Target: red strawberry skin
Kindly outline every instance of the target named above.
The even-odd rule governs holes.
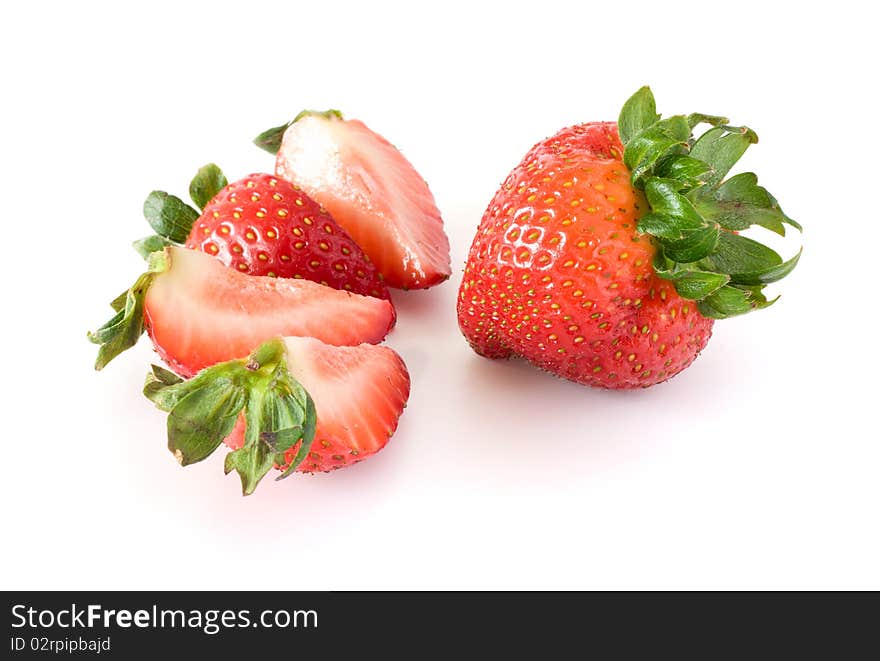
[[[504,182],[486,210],[469,253],[457,306],[459,326],[472,347],[480,354],[494,359],[518,355],[544,370],[579,383],[606,388],[625,389],[650,386],[666,380],[688,367],[708,342],[714,322],[700,315],[694,302],[680,298],[671,283],[656,276],[651,265],[655,250],[650,238],[636,231],[637,220],[648,204],[631,185],[615,123],[605,122],[572,126],[535,145]]]
[[[388,289],[376,268],[358,245],[327,211],[298,188],[284,180],[269,174],[253,174],[225,187],[207,205],[191,231],[185,246],[214,256],[230,267],[247,274],[288,278],[303,278],[339,289],[385,299],[389,298]]]
[[[357,242],[383,275],[388,286],[405,289],[427,288],[445,281],[450,275],[450,247],[435,200],[425,181],[398,149],[359,120],[344,120],[337,114],[306,114],[286,130],[276,159],[276,175],[296,184],[326,208]]]
[[[309,455],[295,470],[308,473],[326,472],[354,464],[376,453],[384,447],[396,429],[410,392],[410,379],[405,365],[399,355],[388,347],[366,344],[350,347],[330,346],[312,338],[290,337],[284,339],[289,372],[309,393],[315,404],[317,415],[316,432]],[[232,450],[242,447],[246,425],[242,416],[225,442]],[[297,453],[299,444],[287,451],[288,463]]]

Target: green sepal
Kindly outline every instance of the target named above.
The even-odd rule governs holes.
[[[741,287],[726,285],[698,302],[698,310],[705,317],[715,319],[724,319],[744,314],[757,309],[765,308],[773,304],[778,299],[768,300],[763,294],[760,287]]]
[[[153,365],[145,381],[144,394],[160,409],[168,412],[168,447],[183,466],[200,461],[216,450],[233,429],[239,417],[243,414],[246,426],[243,446],[227,455],[224,466],[227,473],[234,470],[239,474],[244,495],[250,494],[274,465],[284,466],[286,453],[299,442],[299,451],[282,477],[302,462],[311,447],[316,427],[316,414],[314,402],[302,386],[289,373],[284,345],[281,340],[272,340],[261,345],[245,359],[232,360],[206,368],[191,379],[184,381],[168,370]]]
[[[703,133],[701,137],[694,142],[690,149],[690,156],[709,165],[710,171],[706,179],[706,184],[715,185],[722,181],[727,174],[744,153],[749,145],[757,143],[758,139],[754,131],[745,127],[734,128],[725,126],[716,126]]]
[[[128,295],[128,290],[126,290],[109,303],[114,312],[118,312],[122,311],[125,307],[126,302]]]
[[[720,231],[717,225],[684,231],[682,239],[671,239],[663,242],[664,254],[673,261],[683,263],[695,262],[704,258],[713,252],[719,241]]]
[[[761,243],[747,237],[727,232],[724,232],[719,238],[718,244],[710,257],[705,260],[706,265],[719,272],[731,275],[759,271],[777,266],[782,263],[782,259],[775,251]]]
[[[645,195],[653,211],[640,219],[638,226],[639,231],[650,234],[661,240],[666,257],[677,262],[692,262],[703,258],[713,250],[718,238],[718,228],[714,225],[707,225],[687,198],[678,192],[680,181],[653,177],[646,183]]]
[[[168,399],[168,393],[172,391],[167,387],[177,385],[184,382],[184,380],[169,370],[153,364],[150,371],[147,376],[143,388],[143,394],[157,405],[157,407],[165,411],[170,411],[173,407],[179,397],[175,399]]]
[[[240,475],[243,495],[251,495],[262,479],[276,464],[277,458],[265,445],[259,443],[240,448],[227,454],[224,463],[224,471],[227,475],[234,470]]]
[[[632,184],[645,193],[649,207],[639,220],[637,230],[652,237],[657,250],[654,268],[657,275],[673,282],[680,296],[696,301],[706,316],[721,319],[771,305],[762,292],[763,287],[788,275],[798,263],[801,252],[785,262],[776,252],[760,243],[736,233],[756,225],[784,235],[786,224],[801,231],[801,226],[783,212],[775,198],[757,183],[756,175],[747,172],[724,179],[749,146],[758,142],[758,135],[748,127],[731,126],[727,117],[698,113],[661,118],[656,112],[654,97],[648,88],[641,88],[625,103],[618,121],[619,134],[624,146],[623,162],[629,168]],[[694,137],[693,130],[702,123],[710,126],[700,135]]]
[[[154,234],[135,241],[131,245],[142,258],[146,259],[154,252],[163,250],[167,246],[180,245],[162,236]]]
[[[754,286],[770,284],[778,281],[785,277],[793,271],[800,259],[802,252],[802,247],[795,256],[788,260],[777,265],[753,271],[737,273],[731,275],[731,281],[737,284]]]
[[[174,243],[183,244],[187,239],[194,223],[200,215],[198,211],[188,205],[179,198],[159,190],[150,192],[145,201],[143,207],[143,213],[145,218],[156,233]]]
[[[227,186],[228,182],[221,169],[215,163],[209,163],[198,170],[191,182],[189,188],[189,193],[192,200],[200,210],[203,210],[210,200],[225,187]]]
[[[659,120],[661,116],[656,113],[655,99],[649,87],[644,85],[626,101],[619,115],[618,122],[618,129],[621,140],[625,143],[641,131]]]
[[[730,281],[730,277],[725,274],[683,267],[665,257],[659,249],[654,260],[654,269],[658,276],[672,282],[677,292],[681,297],[693,300],[699,300],[708,296],[725,285]]]
[[[311,440],[307,444],[304,439],[313,439],[316,431],[317,416],[313,400],[309,397],[306,406],[306,410],[305,421],[302,428],[302,442],[294,458],[281,474],[275,479],[278,481],[289,477],[295,470],[307,457],[311,447]]]
[[[690,113],[687,118],[689,126],[693,129],[699,124],[704,123],[715,126],[725,125],[729,123],[729,119],[723,116],[709,115],[701,113]]]
[[[674,180],[679,183],[679,191],[683,188],[689,189],[704,185],[712,168],[707,163],[686,155],[673,155],[658,162],[655,168],[656,175],[660,178]]]
[[[784,262],[778,253],[766,246],[747,237],[724,232],[715,251],[703,261],[704,265],[718,272],[729,274],[733,284],[753,286],[763,285],[778,281],[790,273],[798,263],[802,249],[792,258]]]
[[[681,187],[680,182],[670,179],[652,178],[646,183],[645,190],[646,197],[653,213],[657,213],[669,217],[674,220],[676,228],[680,231],[699,229],[706,225],[704,220],[686,197],[678,192]]]
[[[234,378],[217,378],[205,381],[200,387],[192,389],[176,403],[170,412],[167,421],[168,447],[181,464],[185,466],[205,459],[214,451],[231,432],[234,427],[239,414],[245,406],[246,396],[242,386],[238,384]]]
[[[338,110],[330,109],[326,111],[303,110],[291,121],[276,127],[271,128],[259,134],[253,141],[256,146],[271,154],[276,155],[280,148],[285,131],[293,124],[304,117],[309,116],[319,116],[328,119],[343,119],[343,114]]]
[[[148,270],[140,276],[126,293],[124,306],[120,306],[121,295],[111,303],[116,312],[111,319],[95,331],[87,333],[88,338],[91,342],[100,345],[95,365],[95,370],[101,370],[116,356],[135,345],[144,331],[143,305],[146,293],[156,275],[165,271],[168,267],[169,262],[166,252],[152,253],[148,262]]]
[[[689,197],[702,216],[732,231],[741,231],[753,225],[758,225],[784,236],[786,224],[801,230],[801,226],[785,214],[774,197],[757,183],[757,177],[754,173],[746,172],[733,177],[716,187],[702,187],[690,192]]]
[[[688,145],[687,141],[690,135],[690,128],[684,116],[674,116],[666,119],[660,120],[644,129],[631,138],[626,144],[624,155],[624,163],[631,172],[631,181],[638,187],[644,176],[650,172],[656,162],[663,157],[675,153],[682,153]]]

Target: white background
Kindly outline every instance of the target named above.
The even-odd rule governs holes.
[[[875,421],[879,367],[877,355],[877,38],[864,3],[835,2],[831,10],[800,2],[787,12],[770,2],[702,3],[687,13],[681,3],[457,3],[383,5],[335,1],[298,3],[13,3],[2,20],[2,246],[5,368],[0,586],[19,588],[880,588],[880,452]],[[183,195],[197,167],[215,160],[232,179],[273,164],[249,139],[305,108],[335,107],[365,121],[401,148],[432,186],[452,243],[453,278],[439,289],[394,296],[401,320],[387,342],[405,358],[413,379],[411,399],[395,438],[378,457],[338,473],[263,483],[252,498],[241,498],[236,476],[222,475],[222,454],[183,470],[165,449],[164,418],[139,393],[152,352],[146,341],[98,374],[91,369],[95,351],[84,335],[110,315],[108,303],[143,267],[128,243],[149,232],[141,216],[141,201],[153,187]],[[492,363],[472,354],[457,329],[454,303],[468,244],[498,184],[533,143],[570,123],[615,118],[624,98],[645,82],[653,86],[661,111],[722,113],[757,130],[763,140],[742,160],[806,228],[802,265],[779,287],[784,297],[770,310],[717,324],[714,338],[693,367],[667,384],[639,392],[605,392],[568,384],[516,362]]]

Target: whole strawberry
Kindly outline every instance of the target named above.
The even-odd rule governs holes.
[[[297,187],[273,175],[254,173],[229,185],[216,165],[208,165],[200,170],[190,187],[191,198],[204,210],[200,213],[177,198],[160,191],[151,192],[144,205],[145,215],[159,235],[137,243],[143,253],[156,249],[156,244],[183,243],[187,247],[215,256],[229,267],[251,275],[307,279],[339,289],[386,299],[390,296],[381,276],[360,247],[335,221],[327,211]]]
[[[770,248],[736,233],[755,224],[784,235],[784,224],[801,227],[783,213],[776,201],[750,172],[723,179],[756,136],[749,128],[727,126],[726,118],[696,114],[659,119],[650,90],[642,87],[625,105],[618,122],[591,123],[570,127],[535,145],[507,178],[486,211],[471,248],[459,294],[458,317],[461,330],[475,351],[492,359],[519,356],[552,373],[580,383],[607,388],[646,387],[664,381],[688,367],[710,339],[713,321],[771,305],[761,291],[764,285],[786,276],[795,266],[800,254],[786,262]],[[695,140],[691,132],[700,122],[712,126]]]

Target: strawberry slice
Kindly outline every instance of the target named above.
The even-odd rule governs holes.
[[[247,275],[228,268],[207,254],[178,247],[170,247],[151,256],[149,269],[126,294],[115,301],[116,316],[89,337],[101,347],[95,368],[100,369],[114,357],[134,344],[145,328],[160,355],[179,374],[189,376],[210,365],[246,355],[263,341],[276,335],[314,336],[328,343],[340,345],[381,342],[395,322],[394,311],[389,301],[338,290],[306,280]]]
[[[306,458],[296,469],[301,472],[325,472],[358,462],[381,450],[394,432],[409,395],[410,381],[406,367],[399,355],[388,347],[365,344],[357,346],[332,346],[312,338],[288,337],[284,339],[288,371],[311,395],[317,411],[317,428],[311,448]],[[241,417],[239,423],[225,442],[233,450],[243,446],[246,427]],[[299,449],[298,445],[288,449],[283,465],[289,466]]]
[[[451,274],[449,241],[444,231],[441,216],[428,186],[407,159],[390,143],[358,120],[345,120],[338,111],[316,112],[303,112],[290,124],[270,130],[258,137],[256,143],[269,151],[277,150],[276,175],[296,185],[328,210],[333,217],[363,249],[390,286],[405,289],[427,288],[446,280]],[[276,139],[283,128],[283,140]],[[274,136],[273,140],[264,140],[267,135]]]
[[[154,366],[145,383],[144,393],[159,408],[168,412],[168,447],[183,466],[205,459],[225,441],[232,451],[225,458],[225,472],[238,471],[244,495],[250,494],[273,466],[284,470],[279,480],[298,470],[302,472],[327,471],[356,463],[381,450],[396,429],[410,392],[410,379],[402,359],[390,348],[365,344],[349,347],[333,347],[313,338],[291,337],[268,340],[246,357],[217,364],[198,373],[194,378],[184,381],[167,370]]]

